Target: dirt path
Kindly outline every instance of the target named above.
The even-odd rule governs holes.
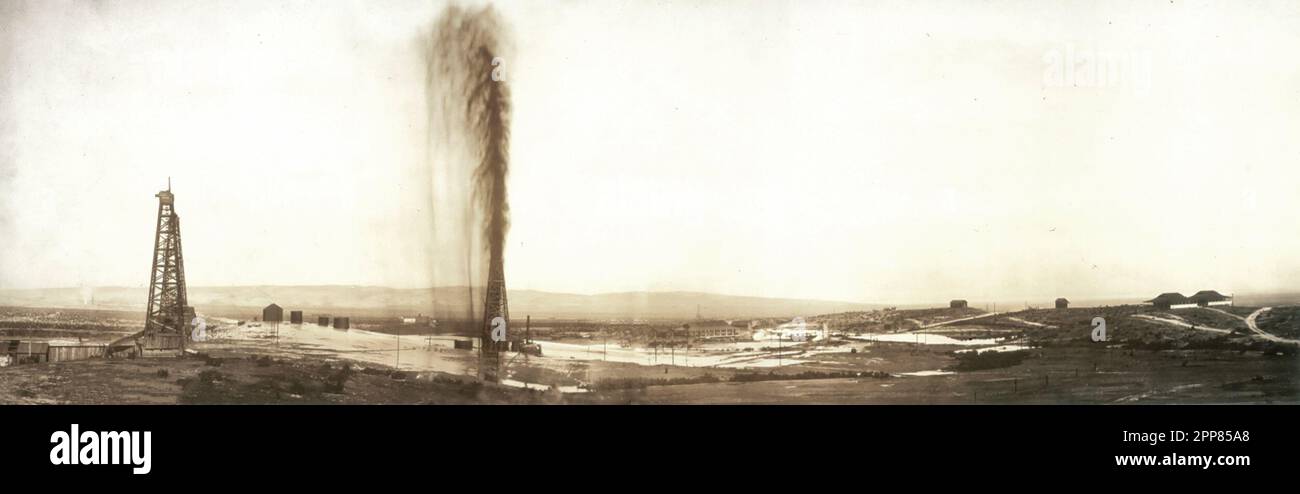
[[[1003,313],[993,312],[974,316],[943,321],[921,326],[917,329],[927,329],[956,323],[985,318],[1003,314]]]
[[[1031,326],[1042,328],[1046,328],[1053,329],[1057,328],[1057,326],[1040,323],[1026,320],[1016,317],[1009,317],[1006,319],[1013,321]]]
[[[1250,314],[1245,320],[1249,329],[1259,336],[1271,341],[1295,344],[1300,344],[1300,340],[1284,338],[1268,333],[1259,328],[1257,324],[1257,318],[1265,312],[1273,309],[1273,307],[1263,307]]]
[[[1165,324],[1192,329],[1200,330],[1224,334],[1230,334],[1232,331],[1228,329],[1216,328],[1200,325],[1195,325],[1179,320],[1163,318],[1147,314],[1135,314],[1130,317],[1148,320]]]

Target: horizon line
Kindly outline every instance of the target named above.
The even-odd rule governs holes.
[[[1090,295],[1073,297],[1061,295],[1022,296],[1011,296],[984,298],[951,298],[937,297],[932,300],[896,301],[881,302],[877,301],[860,302],[817,298],[740,294],[691,290],[633,290],[587,293],[564,292],[530,288],[507,288],[507,291],[526,291],[561,295],[584,296],[588,297],[629,294],[689,294],[764,299],[881,306],[900,305],[917,305],[958,300],[989,303],[1014,301],[1019,300],[1023,302],[1042,299],[1050,302],[1060,297],[1075,299],[1070,302],[1105,301],[1128,299],[1144,299],[1154,295]],[[366,284],[239,284],[235,285],[196,285],[189,288],[370,288],[410,291],[448,289],[481,288],[481,286],[453,285],[422,287],[401,287]],[[75,286],[24,288],[0,288],[0,291],[79,290],[87,288],[94,289],[148,289],[145,285],[134,286],[122,285],[102,285],[98,286]],[[1279,295],[1300,293],[1300,288],[1293,291],[1282,290],[1274,291],[1257,291],[1241,292],[1242,295]],[[1235,292],[1228,295],[1235,297]]]

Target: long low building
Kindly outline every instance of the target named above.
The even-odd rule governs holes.
[[[1161,294],[1154,298],[1144,302],[1152,304],[1155,308],[1166,310],[1187,308],[1196,307],[1196,303],[1192,301],[1187,297],[1177,292],[1167,292]]]
[[[58,362],[89,359],[103,357],[107,354],[108,345],[98,344],[51,344],[47,342],[38,342],[14,340],[0,341],[0,367],[19,364]]]
[[[1171,292],[1163,293],[1152,299],[1144,302],[1151,304],[1158,309],[1170,310],[1187,308],[1232,305],[1232,297],[1226,296],[1212,290],[1202,290],[1190,297],[1185,296],[1177,292]]]
[[[684,326],[691,339],[738,338],[741,330],[724,321],[701,321],[684,325]]]
[[[48,362],[48,350],[50,345],[45,342],[39,342],[15,340],[0,342],[0,367],[17,364],[32,363],[43,363]]]
[[[1221,306],[1232,305],[1233,301],[1231,296],[1226,296],[1214,290],[1202,290],[1188,298],[1199,306]]]

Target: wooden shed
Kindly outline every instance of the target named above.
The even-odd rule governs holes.
[[[273,322],[277,323],[283,321],[283,309],[279,306],[273,303],[263,309],[262,316],[262,322]]]

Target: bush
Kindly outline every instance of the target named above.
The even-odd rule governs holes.
[[[163,378],[167,378],[170,374],[168,370],[166,369],[158,369],[156,373],[157,377]]]
[[[353,372],[349,364],[344,364],[340,369],[327,377],[324,388],[324,392],[331,393],[343,393],[346,383],[351,376]]]
[[[223,380],[224,376],[219,371],[213,370],[204,370],[199,373],[197,377],[198,382],[205,384],[212,384]]]

